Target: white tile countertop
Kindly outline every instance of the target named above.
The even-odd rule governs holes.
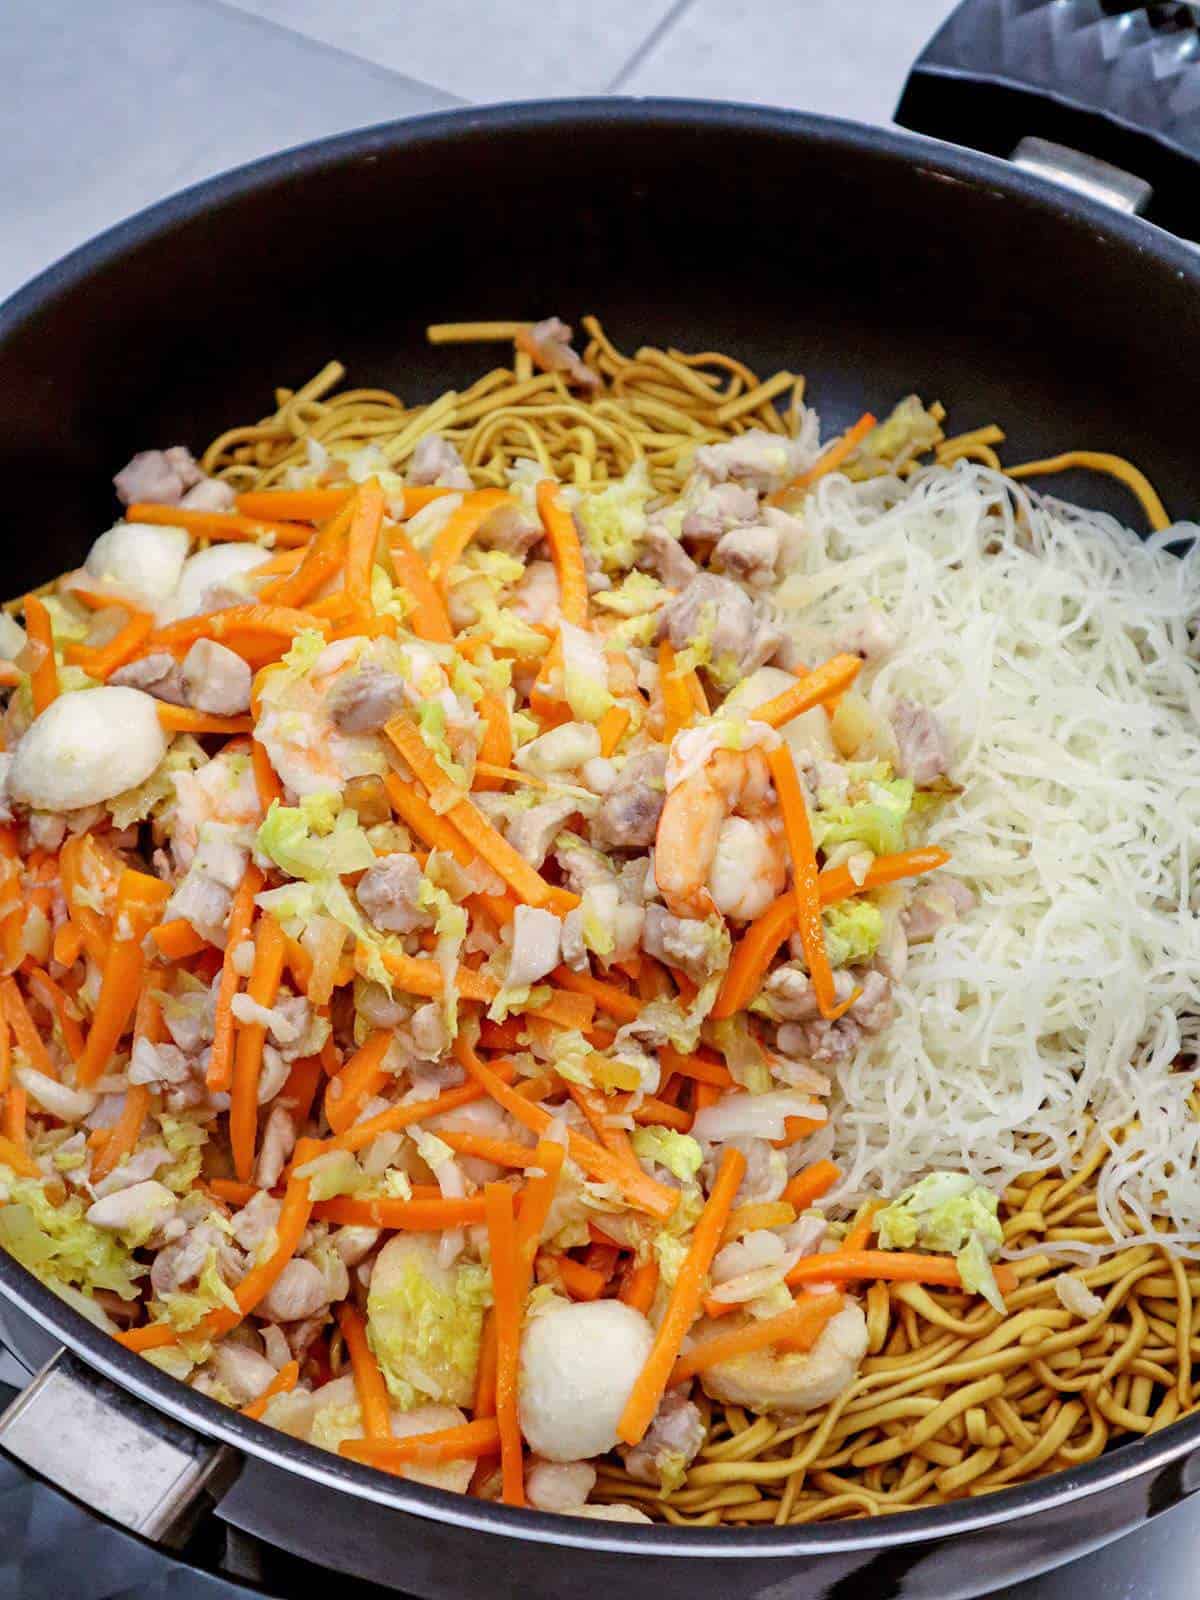
[[[189,184],[260,156],[328,134],[462,103],[612,93],[706,97],[785,105],[878,123],[889,120],[909,65],[953,7],[953,0],[608,0],[602,8],[587,0],[325,0],[7,0],[0,31],[0,216],[0,298],[100,230]],[[1200,1508],[1181,1507],[1124,1541],[1055,1574],[1002,1592],[1003,1600],[1193,1600],[1200,1563]]]

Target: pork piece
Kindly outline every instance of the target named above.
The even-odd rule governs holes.
[[[804,451],[797,441],[759,429],[752,429],[730,440],[697,449],[695,456],[696,470],[715,483],[723,483],[731,479],[759,493],[770,493],[780,488],[796,474]]]
[[[497,550],[521,558],[544,538],[544,530],[539,522],[530,518],[516,505],[500,505],[483,519],[475,539],[482,548]]]
[[[349,734],[375,733],[406,704],[404,680],[369,661],[362,663],[358,670],[339,680],[328,696],[327,704],[331,720],[341,732]]]
[[[578,809],[577,803],[569,798],[556,799],[543,802],[515,815],[508,824],[505,830],[508,841],[526,861],[536,869],[540,869],[553,842],[565,823]]]
[[[752,599],[735,581],[705,572],[698,573],[664,608],[659,625],[659,637],[666,636],[677,651],[699,643],[707,643],[714,664],[728,658],[738,677],[745,677],[769,660],[785,637],[765,602]]]
[[[718,539],[732,529],[753,522],[758,516],[758,498],[753,491],[731,482],[706,484],[683,518],[681,529],[683,536],[690,539]]]
[[[919,787],[928,785],[948,770],[950,757],[945,733],[937,717],[929,710],[911,701],[900,699],[895,702],[890,715],[898,749],[897,771],[900,776],[908,778]]]
[[[139,689],[164,702],[181,706],[188,704],[187,693],[180,664],[168,652],[155,652],[116,669],[107,680],[108,684]]]
[[[455,489],[470,490],[474,485],[456,447],[438,434],[427,434],[416,444],[410,463],[406,481],[415,486],[435,485]]]
[[[656,1414],[642,1440],[625,1454],[625,1467],[631,1478],[650,1484],[661,1484],[667,1477],[678,1482],[678,1476],[695,1458],[704,1442],[705,1428],[699,1408],[688,1399],[685,1387],[667,1388]]]
[[[252,674],[248,662],[227,647],[210,639],[199,639],[191,647],[182,661],[181,674],[186,703],[198,710],[213,715],[234,716],[240,715],[250,710]]]
[[[255,1184],[265,1190],[275,1186],[295,1146],[297,1135],[295,1121],[291,1113],[285,1107],[277,1105],[269,1113],[263,1133],[255,1171]]]
[[[626,762],[590,823],[591,838],[597,845],[627,848],[644,848],[653,845],[665,798],[664,778],[667,752],[661,746],[633,754]]]
[[[188,490],[179,503],[182,509],[220,512],[229,512],[235,509],[237,496],[232,486],[219,479],[205,478]]]
[[[513,916],[513,938],[510,965],[505,986],[516,988],[534,984],[551,972],[559,963],[562,931],[562,920],[549,911],[519,904]]]
[[[430,924],[430,916],[417,905],[422,873],[415,858],[400,851],[381,857],[360,879],[355,892],[364,913],[374,926],[384,932],[407,934]]]
[[[669,588],[681,589],[701,570],[679,541],[668,528],[652,520],[648,524],[643,536],[638,564],[656,576]]]
[[[571,345],[573,329],[555,316],[536,323],[519,335],[516,343],[531,354],[536,364],[547,372],[561,372],[568,382],[589,391],[601,388],[601,377],[585,364]]]
[[[957,922],[974,907],[975,897],[971,890],[957,878],[947,874],[940,877],[918,891],[902,918],[909,943],[918,943],[931,939],[941,927]]]
[[[703,983],[714,971],[713,942],[708,925],[702,920],[676,917],[659,905],[652,904],[646,907],[642,943],[645,952],[666,964],[680,969],[697,984]]]
[[[739,581],[755,587],[769,588],[776,582],[776,568],[780,551],[780,535],[776,528],[764,524],[753,526],[735,528],[722,536],[716,546],[713,556],[714,564]]]
[[[138,452],[113,479],[118,498],[126,506],[139,502],[172,505],[179,505],[185,492],[202,481],[204,475],[188,448],[181,446],[172,446],[167,449]]]

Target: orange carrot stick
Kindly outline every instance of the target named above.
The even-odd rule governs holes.
[[[183,528],[192,533],[215,541],[260,542],[283,546],[304,546],[312,537],[312,529],[295,522],[251,518],[237,513],[206,511],[149,503],[135,503],[127,508],[124,514],[126,522],[161,525]]]
[[[144,965],[143,940],[158,921],[170,893],[170,884],[127,868],[119,878],[113,921],[113,935],[103,973],[100,992],[83,1055],[78,1064],[78,1080],[82,1086],[95,1082],[105,1069],[136,1007]]]
[[[171,734],[220,734],[232,736],[253,732],[253,719],[249,716],[224,716],[203,712],[189,707],[160,702],[157,708],[159,722],[164,731]]]
[[[830,445],[807,471],[801,474],[783,488],[768,497],[768,504],[779,504],[785,502],[790,491],[808,488],[844,463],[866,436],[876,425],[876,418],[869,412],[863,414],[841,437]]]
[[[83,1054],[84,1039],[73,1001],[41,968],[26,966],[25,971],[28,988],[35,998],[55,1017],[66,1049],[72,1060],[77,1062]]]
[[[635,1021],[643,1008],[639,999],[614,985],[597,978],[589,973],[579,973],[566,966],[561,966],[553,970],[551,978],[557,986],[588,997],[593,1000],[598,1008],[621,1022]]]
[[[356,496],[348,535],[345,568],[345,592],[352,602],[360,618],[370,616],[374,609],[371,599],[371,575],[382,526],[385,506],[383,492],[376,478],[371,478],[361,485]]]
[[[432,581],[423,558],[402,530],[394,528],[389,536],[389,544],[394,570],[401,586],[414,602],[414,609],[408,620],[415,635],[429,641],[450,643],[454,637],[441,593]]]
[[[497,1345],[496,1416],[500,1437],[503,1502],[517,1506],[525,1504],[522,1444],[517,1408],[519,1349],[522,1311],[513,1206],[513,1191],[504,1183],[488,1183],[483,1191],[490,1248]]]
[[[659,1281],[659,1270],[656,1262],[652,1257],[629,1270],[621,1289],[618,1298],[644,1315],[648,1315],[653,1304]]]
[[[0,981],[0,998],[8,1024],[11,1028],[18,1047],[33,1067],[47,1076],[58,1079],[59,1073],[45,1046],[17,985],[11,977]]]
[[[0,1164],[8,1167],[19,1176],[40,1178],[44,1175],[25,1149],[22,1142],[11,1136],[0,1135]],[[22,1122],[24,1115],[24,1091],[20,1090],[21,1099],[20,1111]]]
[[[457,1130],[440,1126],[436,1136],[457,1153],[486,1161],[497,1166],[520,1169],[538,1165],[535,1147],[522,1144],[515,1140],[492,1137],[465,1129]]]
[[[601,747],[601,756],[605,758],[611,757],[617,749],[632,719],[630,711],[626,707],[619,704],[612,704],[604,714],[597,725]]]
[[[840,1169],[832,1161],[822,1160],[800,1170],[792,1177],[784,1188],[782,1198],[793,1206],[798,1213],[811,1206],[836,1184],[842,1175]]]
[[[391,1076],[383,1063],[394,1038],[390,1030],[375,1031],[345,1064],[339,1074],[331,1080],[326,1091],[324,1106],[326,1118],[335,1133],[342,1133],[355,1121],[364,1103],[377,1094]]]
[[[234,963],[235,952],[249,934],[253,918],[255,897],[262,887],[264,874],[251,863],[234,896],[226,930],[226,944],[215,1009],[214,1035],[206,1081],[209,1090],[215,1092],[228,1091],[232,1082],[235,1034],[232,1001],[238,990],[239,979]]]
[[[822,1018],[833,1020],[842,1015],[854,1001],[854,996],[839,1004],[836,998],[833,975],[825,945],[818,884],[818,870],[806,803],[790,747],[782,744],[768,753],[767,760],[778,797],[792,868],[797,924],[815,996]]]
[[[68,646],[65,653],[67,661],[79,666],[92,677],[103,681],[136,654],[154,627],[154,618],[148,613],[130,609],[128,620],[106,645],[93,648],[82,644]]]
[[[844,1249],[801,1258],[788,1272],[785,1279],[789,1286],[817,1282],[839,1282],[849,1280],[870,1280],[890,1282],[910,1282],[955,1288],[963,1288],[957,1264],[952,1256],[880,1250],[849,1250]],[[1011,1268],[1001,1264],[993,1268],[1000,1293],[1009,1294],[1015,1289],[1017,1280]]]
[[[553,1260],[553,1271],[569,1298],[578,1301],[591,1301],[599,1298],[607,1285],[607,1275],[565,1255]]]
[[[861,884],[856,883],[846,866],[827,868],[819,875],[818,884],[822,905],[829,905],[863,892],[906,878],[930,872],[948,863],[950,859],[949,853],[935,847],[926,847],[878,857],[871,863]]]
[[[660,640],[658,652],[659,685],[663,708],[663,725],[662,742],[669,744],[680,730],[688,726],[692,722],[694,708],[690,691],[683,677],[677,670],[675,653],[668,639]]]
[[[160,924],[152,930],[151,937],[159,953],[165,960],[173,962],[185,960],[207,947],[208,941],[195,931],[191,923],[183,918],[175,918],[168,922]]]
[[[866,1248],[869,1244],[874,1227],[874,1217],[883,1205],[882,1201],[868,1202],[864,1203],[851,1226],[847,1231],[839,1247],[845,1251],[858,1251]]]
[[[389,1396],[381,1370],[368,1341],[364,1319],[358,1308],[351,1301],[342,1301],[337,1308],[337,1318],[350,1361],[357,1397],[362,1414],[364,1435],[371,1440],[389,1439],[392,1433]]]
[[[401,987],[409,993],[435,999],[443,992],[444,978],[440,968],[434,960],[412,957],[386,949],[380,954],[383,964]],[[593,1007],[587,997],[553,991],[547,1003],[529,1007],[526,1014],[556,1023],[560,1027],[586,1029],[592,1025]],[[462,1000],[490,1003],[499,992],[500,985],[488,975],[461,966],[455,980]],[[356,953],[356,963],[361,957],[365,962],[365,953],[361,948]]]
[[[291,522],[317,522],[333,517],[347,505],[352,498],[353,490],[348,488],[252,491],[240,494],[236,502],[237,511],[241,516],[256,520],[283,520]]]
[[[477,858],[476,853],[454,826],[435,811],[413,785],[405,782],[396,773],[388,773],[384,780],[393,809],[415,834],[430,848],[448,852],[462,867],[469,867]],[[474,897],[500,927],[511,922],[515,906],[506,896],[480,894]]]
[[[477,708],[485,726],[478,752],[474,788],[489,790],[502,788],[505,780],[481,771],[481,767],[508,768],[513,756],[513,743],[510,719],[506,704],[499,694],[488,692],[483,695]]]
[[[389,1440],[346,1439],[339,1446],[339,1452],[347,1458],[382,1470],[400,1472],[407,1465],[433,1466],[452,1461],[474,1459],[499,1453],[502,1441],[500,1426],[496,1418],[484,1417],[446,1429]]]
[[[258,1087],[267,1028],[260,1022],[243,1022],[237,1035],[233,1067],[229,1116],[229,1136],[236,1175],[243,1181],[250,1181],[253,1171],[258,1119]],[[285,951],[285,938],[279,923],[271,916],[260,919],[256,940],[254,963],[246,992],[249,999],[268,1009],[274,1004],[282,973]]]
[[[671,1374],[671,1385],[687,1381],[698,1373],[721,1363],[774,1346],[786,1345],[789,1350],[796,1351],[810,1349],[827,1323],[842,1306],[842,1296],[838,1293],[805,1294],[797,1298],[790,1309],[770,1318],[754,1321],[729,1333],[715,1335],[695,1345],[677,1360]]]
[[[476,1420],[496,1417],[497,1343],[494,1307],[487,1309],[482,1330],[473,1407],[473,1415]],[[499,1435],[497,1428],[496,1437],[498,1450]]]
[[[534,1151],[540,1174],[528,1180],[522,1194],[522,1202],[516,1226],[516,1244],[519,1298],[522,1305],[532,1280],[533,1265],[543,1229],[555,1195],[566,1153],[564,1146],[554,1140],[540,1139]]]
[[[24,599],[23,607],[29,641],[35,648],[38,659],[30,674],[34,713],[37,717],[52,703],[59,693],[59,685],[50,615],[42,600],[32,594]]]
[[[559,585],[561,615],[566,621],[582,627],[588,626],[588,589],[586,568],[578,532],[572,514],[560,501],[557,483],[544,478],[537,484],[536,495],[537,508],[544,527]]]
[[[241,1415],[257,1421],[263,1417],[271,1399],[281,1394],[289,1393],[294,1389],[299,1377],[299,1363],[293,1359],[285,1364],[254,1401],[241,1408]]]
[[[477,1083],[470,1082],[445,1092],[432,1100],[406,1102],[393,1106],[371,1118],[352,1124],[334,1138],[325,1142],[322,1148],[357,1150],[365,1147],[381,1134],[394,1131],[428,1120],[433,1117],[486,1097],[486,1090]],[[497,1064],[496,1073],[505,1081],[510,1081],[514,1070],[508,1064]]]
[[[428,1232],[460,1228],[485,1221],[483,1197],[478,1195],[460,1199],[421,1199],[403,1200],[391,1197],[343,1196],[320,1202],[313,1206],[312,1219],[345,1225],[366,1226],[390,1230]]]
[[[618,1437],[627,1444],[637,1445],[650,1426],[669,1381],[683,1341],[699,1311],[707,1275],[746,1170],[746,1158],[736,1147],[728,1146],[725,1151],[713,1188],[694,1230],[690,1247],[680,1269],[647,1361],[635,1383],[618,1424]]]
[[[150,1108],[150,1093],[147,1085],[139,1084],[128,1087],[120,1117],[113,1125],[102,1149],[93,1159],[89,1181],[94,1185],[111,1173],[126,1154],[133,1154]]]
[[[428,560],[428,574],[444,595],[450,572],[488,517],[502,506],[515,504],[510,493],[499,489],[482,489],[466,493],[461,504],[447,519],[433,541]]]
[[[748,713],[751,718],[777,728],[803,713],[841,693],[852,683],[862,668],[863,660],[855,655],[844,654],[836,656],[804,675],[777,696],[754,708]]]

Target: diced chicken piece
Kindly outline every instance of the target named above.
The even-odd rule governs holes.
[[[157,1251],[151,1267],[150,1280],[152,1289],[157,1296],[176,1291],[195,1282],[209,1261],[210,1254],[215,1254],[218,1266],[226,1278],[240,1274],[244,1270],[241,1256],[229,1243],[225,1235],[214,1222],[205,1219],[192,1226],[183,1238]]]
[[[283,1202],[264,1191],[259,1191],[232,1218],[232,1236],[240,1248],[253,1256],[277,1224]]]
[[[135,1230],[144,1235],[150,1235],[175,1214],[179,1203],[173,1192],[154,1179],[148,1179],[109,1194],[93,1203],[86,1212],[86,1220],[96,1227],[115,1232]]]
[[[186,1005],[164,1007],[163,1016],[168,1031],[174,1044],[188,1055],[194,1055],[213,1039],[215,1010],[215,988],[211,988],[206,995],[198,996]]]
[[[753,600],[736,582],[705,572],[696,575],[665,607],[660,622],[660,636],[666,635],[677,651],[702,642],[707,643],[714,663],[730,657],[738,676],[745,677],[769,660],[785,637],[765,602]]]
[[[316,1264],[304,1258],[294,1258],[286,1264],[273,1286],[256,1309],[256,1315],[265,1320],[282,1323],[294,1323],[312,1317],[326,1309],[332,1298],[326,1276]]]
[[[526,350],[542,370],[549,372],[561,372],[568,382],[588,391],[599,389],[603,385],[600,376],[585,364],[571,345],[573,329],[555,316],[543,320],[522,331],[517,340],[518,346]]]
[[[356,671],[338,679],[328,698],[328,710],[333,723],[340,731],[350,734],[375,733],[406,704],[405,686],[401,677],[365,660]]]
[[[512,924],[513,938],[510,965],[506,981],[508,987],[522,987],[536,983],[559,964],[562,923],[558,916],[543,909],[520,905],[515,910]]]
[[[945,733],[937,717],[929,710],[911,701],[900,699],[895,702],[890,716],[899,752],[897,771],[900,776],[908,778],[919,787],[929,784],[948,770],[950,759]]]
[[[235,490],[226,482],[213,478],[205,478],[188,490],[179,503],[183,509],[217,512],[229,512],[234,510],[237,498]]]
[[[182,446],[172,446],[165,450],[151,450],[137,453],[112,480],[121,504],[130,505],[138,502],[172,505],[179,504],[185,492],[203,480],[203,473],[189,450]]]
[[[665,797],[664,777],[666,766],[666,751],[660,746],[632,755],[622,768],[614,785],[591,820],[590,831],[593,841],[599,844],[624,848],[644,848],[653,845]]]
[[[409,1029],[417,1056],[423,1061],[435,1061],[448,1049],[450,1041],[442,1008],[433,1001],[415,1009],[409,1021]]]
[[[668,1388],[643,1440],[625,1454],[625,1469],[633,1479],[650,1484],[661,1484],[665,1478],[673,1479],[694,1460],[704,1442],[706,1429],[699,1409],[682,1388]]]
[[[865,660],[872,663],[884,660],[895,650],[898,642],[896,631],[881,608],[869,604],[856,612],[838,629],[834,643],[836,652],[859,654]]]
[[[233,651],[216,641],[201,638],[193,644],[182,662],[181,675],[188,703],[201,712],[224,716],[240,715],[250,709],[252,675],[248,663]]]
[[[695,468],[716,484],[732,479],[759,493],[768,493],[779,489],[799,471],[805,451],[795,440],[760,429],[752,429],[730,440],[697,449],[695,456]]]
[[[181,668],[173,656],[165,652],[156,652],[121,666],[108,677],[108,683],[142,690],[157,699],[174,705],[186,705],[188,701]]]
[[[715,971],[713,943],[708,926],[705,921],[674,916],[658,904],[646,906],[642,942],[643,949],[656,959],[680,969],[695,982],[701,983]]]
[[[194,864],[179,883],[163,911],[167,920],[181,918],[189,922],[202,937],[223,948],[225,940],[225,930],[232,903],[231,891]]]
[[[895,1005],[889,980],[885,975],[873,969],[857,974],[857,985],[862,991],[850,1009],[849,1014],[864,1033],[871,1034],[879,1032],[890,1023],[895,1013]]]
[[[675,535],[660,523],[650,520],[643,536],[638,566],[648,570],[669,588],[678,590],[686,586],[700,569]]]
[[[550,561],[533,561],[528,564],[524,574],[509,597],[508,608],[519,619],[530,625],[553,624],[558,621],[560,606],[560,590],[555,569]]]
[[[356,888],[356,895],[364,913],[376,928],[389,933],[409,933],[430,924],[430,916],[417,905],[422,870],[415,858],[399,851],[382,857],[364,873]]]
[[[612,864],[605,855],[587,845],[575,835],[561,836],[553,851],[553,858],[562,873],[568,888],[580,896],[587,888],[607,885],[616,881]]]
[[[759,509],[758,497],[752,490],[731,482],[705,484],[684,517],[681,525],[684,538],[707,539],[718,539],[733,529],[752,522],[757,518]]]
[[[348,1225],[338,1228],[331,1236],[331,1242],[348,1269],[357,1265],[363,1261],[375,1246],[382,1235],[382,1230],[369,1227]]]
[[[764,588],[772,586],[776,579],[776,568],[780,551],[780,538],[777,529],[764,525],[736,528],[723,535],[716,546],[713,557],[714,565],[741,582]]]
[[[217,1382],[231,1395],[236,1404],[245,1405],[257,1397],[276,1377],[276,1369],[267,1358],[244,1345],[225,1342],[216,1347],[208,1365]]]
[[[541,523],[525,515],[518,506],[501,505],[484,518],[476,536],[477,542],[484,548],[498,550],[516,557],[522,557],[545,537]]]
[[[419,440],[413,452],[406,480],[414,486],[434,485],[456,489],[470,490],[473,486],[470,474],[464,465],[456,446],[438,434],[428,434]]]
[[[975,897],[971,890],[960,880],[950,875],[943,875],[918,891],[904,914],[903,922],[909,943],[918,943],[931,939],[941,927],[955,923],[972,909],[975,903]]]
[[[798,964],[788,963],[776,968],[763,984],[763,995],[770,1005],[772,1015],[784,1022],[808,1021],[819,1017],[819,1010],[815,994],[807,971]],[[834,974],[835,999],[839,1004],[849,998],[854,986],[853,979],[848,971],[839,968]]]
[[[784,1025],[778,1032],[778,1048],[786,1055],[820,1065],[834,1064],[852,1056],[861,1042],[863,1033],[858,1023],[848,1015],[833,1022],[822,1019]]]
[[[100,1199],[153,1177],[160,1167],[171,1163],[172,1157],[164,1145],[155,1144],[136,1151],[93,1187],[95,1198]],[[82,1133],[75,1136],[82,1139]]]
[[[277,1183],[284,1167],[295,1146],[297,1135],[295,1120],[289,1110],[278,1105],[272,1108],[263,1131],[255,1172],[255,1184],[262,1189],[270,1189]],[[297,1316],[307,1315],[307,1312],[297,1312]]]
[[[595,1467],[588,1461],[564,1462],[545,1461],[535,1456],[530,1458],[527,1465],[525,1482],[527,1503],[534,1509],[547,1512],[570,1513],[583,1504],[595,1485],[597,1474]]]
[[[529,864],[540,869],[553,842],[567,821],[578,809],[576,802],[569,798],[556,798],[541,803],[513,817],[505,829],[507,840]]]

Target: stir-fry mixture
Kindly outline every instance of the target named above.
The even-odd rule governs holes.
[[[873,601],[806,628],[781,588],[806,562],[821,496],[841,484],[877,517],[933,484],[978,480],[1030,529],[1037,504],[996,472],[996,427],[945,440],[942,411],[911,398],[825,442],[792,373],[763,382],[730,358],[648,350],[623,358],[596,327],[582,355],[554,321],[430,330],[440,339],[516,337],[513,366],[422,408],[367,389],[326,402],[334,371],[196,458],[180,445],[138,453],[114,479],[123,514],[75,570],[2,616],[6,817],[0,914],[0,1244],[123,1344],[202,1393],[325,1449],[417,1481],[542,1510],[632,1520],[791,1522],[933,1502],[1088,1458],[1114,1433],[1158,1427],[1191,1406],[1191,1278],[1152,1241],[1095,1262],[1097,1185],[1122,1135],[1092,1133],[1079,1171],[980,1182],[967,1155],[884,1195],[848,1180],[856,1113],[839,1099],[838,1076],[885,1058],[912,959],[986,915],[978,886],[930,836],[970,798],[947,723],[888,679],[897,622]],[[1166,523],[1151,489],[1126,464],[1099,457]],[[1083,1239],[1081,1271],[1043,1248]]]

